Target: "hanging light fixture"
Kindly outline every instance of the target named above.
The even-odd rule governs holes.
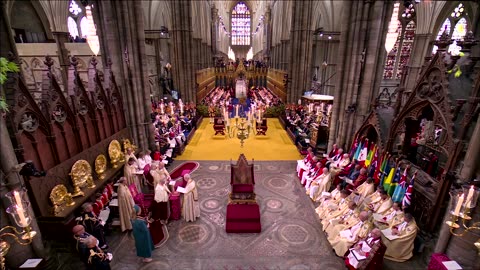
[[[86,11],[87,24],[88,28],[87,38],[87,42],[89,46],[93,53],[97,56],[100,50],[100,48],[99,39],[97,35],[95,26],[91,10],[91,8],[88,4],[85,9]]]
[[[398,16],[400,4],[398,2],[394,4],[394,8],[392,14],[391,20],[388,27],[388,30],[385,43],[385,48],[388,54],[391,50],[392,50],[395,44],[399,34],[397,31],[400,23],[398,19]]]

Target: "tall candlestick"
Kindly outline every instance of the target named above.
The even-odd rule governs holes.
[[[459,196],[457,204],[455,208],[454,213],[455,216],[459,216],[460,210],[462,206],[464,199],[464,195],[463,192],[461,196]]]
[[[465,201],[466,203],[465,202],[465,207],[471,208],[470,205],[471,202],[474,194],[474,187],[473,184],[469,190],[467,197]]]

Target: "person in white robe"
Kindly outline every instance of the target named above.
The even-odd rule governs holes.
[[[385,190],[381,190],[380,193],[380,200],[374,203],[371,203],[368,205],[369,209],[375,213],[381,214],[383,215],[384,214],[392,207],[393,203],[392,199],[391,198]]]
[[[185,188],[185,192],[183,197],[182,214],[184,218],[187,222],[194,221],[200,216],[200,210],[198,198],[198,193],[195,181],[191,178],[189,174],[185,174],[184,179],[188,182]]]

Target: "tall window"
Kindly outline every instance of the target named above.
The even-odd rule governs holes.
[[[400,79],[403,73],[404,67],[408,64],[413,45],[416,28],[415,22],[409,17],[405,17],[403,15],[401,20],[399,20],[399,25],[397,29],[398,35],[397,39],[393,48],[387,55],[384,68],[383,77],[385,79]]]
[[[67,19],[67,24],[69,32],[72,38],[81,37],[85,36],[85,33],[83,31],[83,26],[82,25],[85,17],[81,6],[78,5],[75,0],[71,0],[70,2],[69,9],[69,16]]]
[[[250,45],[251,27],[251,23],[250,12],[247,6],[244,2],[238,2],[232,11],[231,27],[231,31],[232,45]]]
[[[453,55],[458,55],[460,51],[461,47],[457,45],[457,40],[462,40],[465,36],[467,32],[468,25],[467,20],[465,16],[465,8],[461,2],[451,13],[449,17],[445,20],[438,32],[436,40],[438,40],[445,30],[453,40],[453,43],[449,46],[447,51]],[[432,54],[435,54],[438,48],[437,46],[434,46],[432,50]]]

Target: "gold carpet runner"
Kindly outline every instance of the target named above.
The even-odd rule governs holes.
[[[180,160],[236,160],[241,153],[244,153],[249,160],[297,160],[302,158],[297,149],[282,126],[277,118],[267,118],[268,131],[266,136],[259,135],[257,136],[252,133],[249,138],[245,140],[243,148],[240,147],[240,141],[237,137],[229,138],[228,136],[214,135],[213,124],[209,123],[209,118],[204,118],[184,152],[184,153],[175,159]]]

